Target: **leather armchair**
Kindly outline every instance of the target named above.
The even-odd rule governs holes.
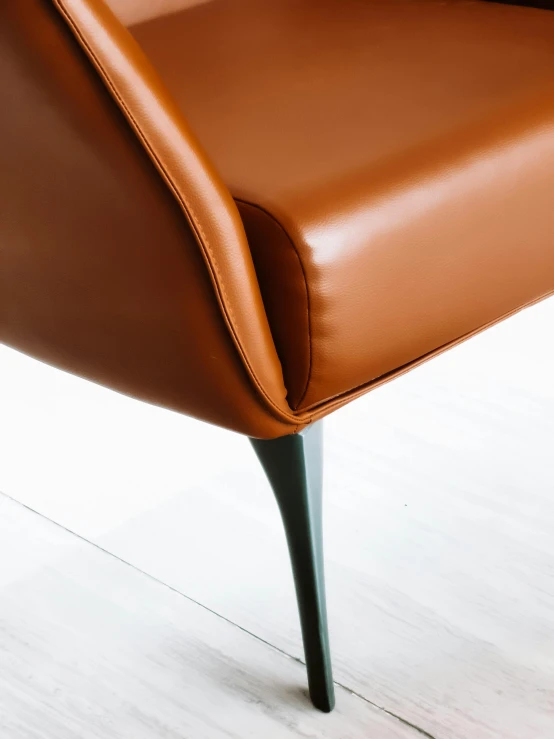
[[[331,711],[334,699],[326,621],[321,532],[321,427],[318,421],[335,409],[554,291],[554,15],[545,10],[473,0],[166,0],[111,0],[111,9],[101,0],[3,0],[0,6],[0,340],[45,361],[128,394],[249,436],[274,488],[286,528],[297,589],[311,695],[316,707]]]

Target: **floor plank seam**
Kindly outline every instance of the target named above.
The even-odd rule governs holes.
[[[221,619],[230,625],[269,647],[273,650],[305,667],[305,661],[285,651],[212,609],[170,585],[160,580],[154,576],[83,536],[16,499],[0,490],[0,496],[18,505],[60,529],[129,567],[153,581]],[[364,696],[338,681],[334,680],[335,685],[345,690],[376,709],[388,715],[428,739],[438,739],[425,730]]]
[[[404,725],[415,730],[421,735],[429,739],[439,739],[424,729],[415,724],[414,724],[382,706],[373,702],[364,696],[339,682],[334,681],[335,685],[340,687],[377,709],[397,720]],[[299,661],[304,664],[300,659]]]

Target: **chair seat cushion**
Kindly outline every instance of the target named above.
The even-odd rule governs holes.
[[[131,28],[183,110],[238,203],[248,237],[292,407],[306,409],[365,385],[554,291],[554,12],[478,1],[454,0],[214,0]]]

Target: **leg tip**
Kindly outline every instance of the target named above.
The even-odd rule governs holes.
[[[310,697],[315,708],[325,713],[331,713],[335,706],[335,700],[334,687],[332,686],[324,692],[310,693]]]

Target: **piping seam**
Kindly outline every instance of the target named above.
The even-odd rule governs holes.
[[[212,274],[212,280],[218,296],[218,301],[234,340],[236,346],[254,384],[275,414],[278,419],[297,422],[298,418],[293,414],[289,414],[277,406],[267,392],[256,375],[243,347],[234,324],[235,316],[228,302],[228,298],[215,257],[204,232],[187,200],[180,192],[165,168],[160,159],[151,146],[136,120],[119,93],[106,70],[90,46],[61,0],[52,0],[59,10],[93,63],[111,93],[129,121],[133,129],[168,186],[179,203],[194,233],[203,253],[208,267]]]

